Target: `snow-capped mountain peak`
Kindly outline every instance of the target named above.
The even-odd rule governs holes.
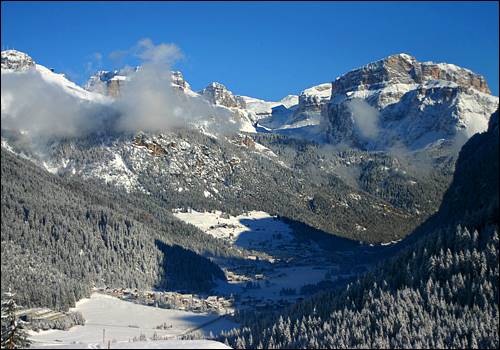
[[[448,63],[420,62],[406,52],[386,57],[346,73],[330,83],[324,83],[305,89],[298,95],[289,95],[278,101],[269,101],[234,94],[221,83],[213,82],[198,93],[192,91],[181,72],[171,71],[171,84],[189,97],[204,98],[221,111],[229,112],[242,126],[241,131],[255,132],[255,127],[262,126],[266,132],[292,132],[304,136],[303,132],[307,129],[307,134],[315,139],[319,136],[330,143],[351,142],[358,146],[384,149],[399,141],[411,149],[421,149],[440,139],[450,139],[459,134],[466,138],[486,129],[489,117],[498,106],[498,98],[491,95],[487,83],[483,77],[467,69]],[[105,102],[119,96],[121,88],[140,67],[109,71],[99,71],[90,78],[84,89],[69,80],[63,75],[36,63],[29,55],[15,50],[2,51],[2,74],[36,74],[45,82],[60,87],[69,94],[83,100]],[[363,113],[374,116],[369,123],[374,130],[368,140],[360,134],[360,125],[365,121]],[[2,94],[2,112],[8,104],[9,96]]]
[[[222,84],[218,82],[212,82],[205,88],[198,93],[201,95],[214,105],[221,105],[227,107],[233,108],[238,108],[245,109],[246,105],[245,101],[240,97],[235,95],[230,91]]]
[[[35,64],[34,60],[28,55],[22,52],[15,50],[6,50],[1,52],[1,68],[2,72],[7,71],[25,71],[34,68]]]
[[[79,86],[75,83],[67,79],[65,75],[61,73],[57,73],[53,70],[36,63],[28,54],[15,50],[7,50],[1,52],[1,74],[36,74],[46,83],[60,87],[69,94],[80,99],[97,102],[106,102],[107,100],[105,96],[97,93],[87,91]],[[4,95],[2,93],[2,99],[4,99]]]
[[[498,108],[498,97],[491,96],[486,80],[481,76],[467,69],[446,63],[420,62],[408,54],[396,54],[371,63],[340,76],[333,82],[331,99],[323,112],[323,120],[328,140],[333,143],[348,142],[365,147],[384,149],[400,142],[412,149],[419,149],[442,139],[452,139],[459,135],[465,139],[476,133],[486,130],[489,116]]]
[[[351,91],[356,88],[374,88],[378,85],[389,84],[419,84],[436,80],[450,82],[466,88],[473,88],[481,92],[490,94],[485,78],[467,69],[459,67],[453,64],[428,62],[418,62],[415,57],[405,54],[396,54],[368,64],[362,67],[353,70],[337,78],[333,83],[333,88],[336,93]]]

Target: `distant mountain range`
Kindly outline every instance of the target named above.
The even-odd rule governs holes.
[[[223,106],[238,111],[253,124],[275,132],[295,130],[300,135],[302,130],[314,128],[314,138],[324,138],[331,143],[348,143],[354,146],[375,149],[386,149],[400,143],[412,149],[421,149],[441,140],[450,139],[458,135],[463,139],[467,139],[475,133],[485,131],[489,117],[498,107],[498,97],[492,96],[485,79],[469,70],[451,64],[427,62],[419,62],[411,55],[399,54],[385,58],[344,74],[331,83],[325,83],[306,89],[297,96],[289,95],[279,101],[264,101],[245,96],[235,95],[222,84],[214,82],[198,93],[215,105]],[[130,74],[138,68],[126,71],[102,71],[91,77],[85,86],[87,90],[113,96],[119,95],[119,86],[128,80]],[[194,94],[180,72],[172,72],[172,83],[187,94]],[[367,124],[376,131],[376,136],[367,137],[360,124]],[[364,120],[365,114],[374,114],[375,123]],[[362,108],[359,101],[366,103]],[[375,109],[370,113],[370,106]]]
[[[391,56],[347,73],[333,81],[306,89],[298,96],[290,95],[279,101],[266,101],[234,94],[220,83],[212,83],[198,93],[193,91],[180,72],[170,72],[168,103],[180,104],[179,111],[172,111],[172,118],[183,118],[183,112],[200,115],[188,120],[189,129],[175,127],[152,132],[136,129],[121,131],[116,128],[124,111],[121,97],[125,87],[128,99],[141,92],[128,89],[140,78],[142,68],[97,72],[82,89],[64,76],[38,64],[26,54],[12,50],[2,51],[2,148],[30,159],[50,172],[62,176],[99,180],[130,192],[138,191],[159,198],[168,198],[171,207],[186,206],[227,210],[256,209],[287,216],[332,233],[369,242],[386,242],[399,239],[437,209],[442,195],[451,178],[455,158],[461,145],[475,133],[486,130],[490,116],[498,107],[498,97],[492,96],[484,79],[468,70],[449,64],[422,63],[405,54]],[[52,90],[50,95],[35,98],[25,92],[30,88],[15,90],[8,82],[27,77],[38,77],[30,86],[40,87],[40,95]],[[37,103],[36,108],[51,120],[51,108],[69,121],[37,124],[30,99]],[[56,105],[60,95],[71,99],[70,107]],[[73,126],[70,134],[58,132],[67,129],[66,124]],[[144,98],[149,98],[157,92],[153,88]],[[154,112],[149,111],[140,117],[149,117]],[[18,120],[28,119],[21,127]]]

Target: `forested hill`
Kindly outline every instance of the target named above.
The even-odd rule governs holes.
[[[460,153],[452,183],[445,195],[437,217],[441,222],[447,219],[458,222],[462,222],[467,225],[477,227],[487,224],[498,224],[499,184],[499,112],[497,111],[490,117],[488,132],[474,135],[463,147]]]
[[[212,256],[239,256],[239,252],[193,227],[176,220],[163,208],[137,194],[133,196],[96,183],[72,181],[55,176],[2,148],[1,157],[1,217],[2,291],[11,287],[17,294],[20,304],[26,307],[40,306],[64,309],[73,306],[75,301],[88,295],[92,285],[115,287],[137,287],[142,289],[156,287],[200,291],[210,289],[215,279],[225,279],[224,273],[219,267],[206,258]]]
[[[403,245],[410,245],[417,241],[420,237],[440,228],[463,224],[470,228],[479,228],[489,224],[498,224],[499,192],[499,146],[498,111],[490,117],[488,132],[474,135],[462,148],[460,152],[452,182],[443,196],[443,200],[438,211],[430,217],[403,241]]]
[[[498,158],[499,136],[497,111],[491,119],[488,131],[475,136],[464,145],[458,159],[454,179],[434,220],[443,219],[448,225],[441,225],[374,270],[343,289],[320,294],[277,315],[259,316],[242,315],[246,327],[224,334],[220,339],[237,348],[493,348],[499,348],[499,294],[498,179]]]

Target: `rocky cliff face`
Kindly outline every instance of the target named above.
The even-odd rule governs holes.
[[[386,58],[369,64],[361,68],[352,71],[338,78],[333,82],[332,93],[337,95],[355,90],[366,90],[380,88],[392,84],[420,84],[434,80],[441,80],[454,83],[465,88],[473,88],[481,92],[490,94],[491,93],[484,78],[466,69],[451,64],[427,62],[419,62],[412,56],[405,54],[399,54],[390,56]]]
[[[118,71],[99,71],[90,77],[84,86],[85,89],[89,91],[96,92],[107,95],[107,87],[108,83],[112,78],[118,74]]]
[[[301,92],[298,99],[298,105],[297,112],[304,111],[320,111],[323,105],[329,102],[332,90],[332,83],[319,84],[321,85],[314,86]]]
[[[90,77],[84,87],[87,91],[97,92],[111,97],[115,97],[119,96],[120,92],[120,87],[125,81],[129,80],[129,73],[137,71],[137,67],[131,71],[121,71],[117,70],[111,71],[98,71],[97,73]]]
[[[183,74],[179,71],[172,71],[172,85],[178,88],[183,91],[191,90],[191,88],[184,78]]]
[[[418,62],[415,58],[405,54],[398,54],[381,60],[352,71],[336,79],[332,84],[332,92],[330,100],[322,112],[322,121],[328,140],[332,143],[348,143],[360,147],[383,149],[399,144],[412,149],[422,148],[442,139],[454,139],[458,137],[464,141],[476,133],[487,129],[489,117],[498,107],[498,97],[491,96],[490,91],[484,78],[466,69],[450,64],[426,62]]]
[[[138,71],[141,67],[134,67],[136,68],[125,70],[103,71],[98,71],[95,75],[91,76],[85,85],[85,89],[89,91],[96,92],[112,97],[117,97],[120,95],[121,87],[130,80],[130,75]],[[171,71],[172,81],[172,86],[184,92],[191,91],[190,86],[185,80],[181,72],[177,71]]]
[[[298,99],[298,104],[296,108],[294,108],[287,125],[291,127],[297,127],[315,125],[319,123],[321,111],[328,103],[330,99],[332,88],[332,83],[324,83],[307,89],[301,92]]]
[[[35,62],[31,57],[24,53],[20,52],[16,50],[6,50],[1,52],[1,70],[23,71],[35,67]]]
[[[204,89],[198,92],[201,95],[213,104],[227,107],[232,108],[239,108],[244,109],[246,108],[246,104],[244,99],[236,96],[230,91],[222,84],[217,82],[213,82]]]

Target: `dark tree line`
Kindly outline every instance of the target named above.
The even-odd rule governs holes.
[[[2,289],[11,287],[17,294],[19,302],[25,307],[42,306],[64,310],[74,305],[75,301],[88,295],[92,286],[152,288],[157,287],[170,290],[183,289],[195,291],[206,291],[213,286],[216,279],[224,278],[223,272],[207,258],[221,256],[239,258],[241,253],[222,242],[205,234],[194,227],[178,221],[162,208],[147,201],[147,197],[137,198],[91,183],[82,183],[59,178],[42,170],[30,162],[17,157],[2,149],[1,166],[2,175],[1,192],[1,239]],[[161,242],[161,250],[156,242]]]
[[[239,315],[245,326],[222,335],[221,339],[236,348],[496,348],[499,344],[498,331],[499,322],[498,305],[498,230],[494,227],[489,226],[479,231],[470,231],[463,227],[436,232],[397,257],[385,263],[378,269],[350,284],[344,289],[320,294],[294,306],[281,315],[256,316],[249,314]]]

